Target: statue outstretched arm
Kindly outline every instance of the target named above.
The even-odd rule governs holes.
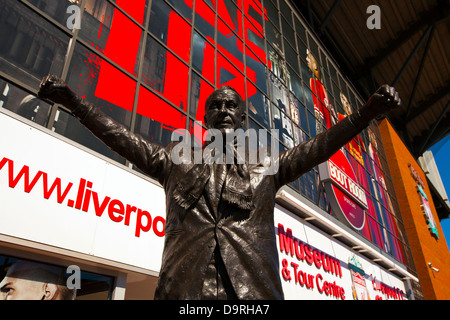
[[[139,135],[131,132],[124,126],[108,116],[101,111],[92,104],[82,98],[72,91],[66,83],[58,77],[53,75],[48,75],[42,80],[38,94],[39,97],[62,105],[69,109],[74,116],[98,138],[102,141],[110,148],[134,164],[141,170],[161,182],[167,172],[170,168],[171,163],[170,158],[165,149],[161,146],[157,144],[149,142]]]
[[[280,154],[279,170],[277,174],[278,185],[281,186],[292,181],[321,163],[326,161],[342,147],[354,138],[358,134],[369,125],[371,121],[379,116],[384,115],[397,108],[402,104],[398,93],[394,88],[387,85],[383,85],[375,92],[367,102],[357,111],[348,116],[324,132],[309,140]]]

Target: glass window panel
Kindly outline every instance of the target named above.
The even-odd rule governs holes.
[[[274,103],[281,109],[286,112],[287,112],[288,102],[288,91],[286,87],[284,85],[276,76],[271,73],[270,74],[270,78],[271,98]]]
[[[0,77],[0,108],[5,108],[25,118],[43,126],[46,126],[48,121],[51,106],[45,102],[39,99],[35,96],[25,91],[5,80]]]
[[[268,45],[269,53],[269,58],[271,65],[272,70],[274,74],[280,78],[284,82],[286,82],[287,76],[287,72],[284,59],[281,57],[273,47],[269,46]]]
[[[209,84],[198,75],[194,71],[191,78],[190,99],[190,107],[189,111],[190,115],[194,117],[199,122],[203,123],[204,119],[205,109],[205,103],[208,96],[214,91],[214,87]]]
[[[171,141],[172,132],[176,131],[183,134],[186,127],[186,116],[173,107],[157,95],[144,87],[141,86],[139,93],[139,98],[137,110],[135,132],[143,136],[146,140],[157,143],[163,146],[167,146]]]
[[[312,53],[317,59],[317,61],[320,65],[319,55],[319,52],[317,43],[309,33],[308,34],[308,39],[309,49]]]
[[[204,2],[208,4],[211,8],[215,9],[215,5],[213,4],[213,0],[203,0]]]
[[[280,52],[282,47],[281,40],[281,34],[279,30],[270,22],[266,22],[266,35],[267,39],[271,46],[277,48]]]
[[[285,55],[287,63],[295,70],[297,71],[298,69],[298,57],[296,52],[289,44],[285,42],[285,46],[284,47],[285,51]]]
[[[298,191],[299,191],[299,184],[298,180],[295,180],[287,185],[291,186],[290,187]]]
[[[139,59],[143,34],[142,29],[117,8],[105,0],[91,0],[87,5],[83,16],[81,28],[79,33],[80,37],[97,50],[106,55],[107,57],[133,75],[137,76],[139,64]],[[128,50],[123,50],[125,46]]]
[[[267,83],[267,68],[265,64],[261,61],[258,58],[251,50],[247,48],[246,51],[246,73],[248,78],[260,89],[266,94],[268,94]]]
[[[284,38],[289,42],[291,46],[295,47],[295,34],[293,29],[292,29],[291,25],[286,22],[286,19],[282,18],[282,30]]]
[[[285,113],[279,110],[276,106],[272,104],[272,112],[273,124],[273,128],[278,130],[279,137],[278,138],[281,142],[285,144],[288,148],[292,148],[294,145],[293,132],[292,125],[291,121]]]
[[[218,16],[236,33],[241,35],[240,31],[242,31],[242,14],[235,4],[230,0],[223,0],[218,2]],[[227,35],[222,28],[219,23],[218,28],[218,33],[222,33],[225,35]]]
[[[264,11],[262,7],[261,1],[248,1],[246,0],[246,3],[247,7],[244,12],[246,20],[250,20],[260,31],[261,34],[262,32],[262,28],[264,19],[263,17],[263,13]]]
[[[318,181],[316,181],[316,177],[313,170],[312,170],[308,172],[299,177],[300,187],[300,192],[306,197],[315,203],[316,203],[318,199],[317,190],[317,185]]]
[[[214,42],[215,36],[215,31],[216,21],[215,12],[206,4],[204,0],[196,0],[195,21],[195,27],[206,37],[211,41]]]
[[[367,219],[366,222],[368,225],[370,231],[372,242],[378,246],[378,247],[383,249],[383,240],[381,230],[379,225],[371,216],[367,215],[366,216]]]
[[[182,16],[191,21],[192,19],[192,8],[187,4],[188,2],[187,1],[173,0],[165,0],[168,2],[174,6],[174,7]]]
[[[259,59],[265,62],[266,58],[264,35],[264,33],[262,28],[262,24],[256,27],[245,17],[244,24],[246,33],[245,34],[246,44],[255,54]]]
[[[141,25],[144,25],[148,10],[148,4],[149,0],[136,0],[132,1],[120,1],[120,7],[128,14],[137,22]],[[95,1],[100,1],[98,0],[87,0],[86,5],[90,2]],[[113,3],[116,3],[116,0],[112,0]]]
[[[291,25],[292,25],[292,11],[288,5],[287,4],[285,0],[280,0],[279,2],[281,14],[285,17],[287,22]]]
[[[314,105],[313,94],[309,87],[304,84],[303,83],[303,87],[305,94],[304,93],[306,107],[307,107],[310,112],[314,113]]]
[[[218,48],[227,58],[230,54],[236,58],[243,63],[243,42],[238,38],[236,34],[232,32],[230,28],[220,19],[218,19],[218,27],[221,32],[218,32],[217,35]]]
[[[186,62],[189,62],[190,52],[191,26],[169,6],[163,1],[152,1],[151,15],[148,30],[158,39],[168,46],[172,51]]]
[[[67,28],[67,22],[69,18],[72,14],[66,13],[70,3],[65,1],[43,0],[29,0],[29,3],[33,5],[40,10],[47,14],[58,22],[63,26]],[[72,0],[71,3],[80,7],[81,5],[81,0]]]
[[[43,77],[51,73],[57,75],[61,75],[69,40],[68,36],[56,27],[39,16],[19,1],[8,0],[0,1],[0,70],[29,86],[37,89]]]
[[[322,49],[321,47],[320,50],[320,56],[322,67],[327,73],[329,72],[328,68],[327,57],[326,59],[326,54]]]
[[[307,43],[306,36],[306,30],[302,23],[301,22],[296,16],[295,19],[295,27],[297,36],[300,41],[304,43]]]
[[[303,102],[304,100],[304,94],[302,84],[302,82],[300,78],[292,69],[293,68],[288,67],[288,68],[290,75],[290,84],[289,89],[294,92],[296,96],[299,100]]]
[[[189,68],[180,60],[159,43],[150,36],[147,41],[143,70],[141,79],[145,83],[160,93],[170,101],[183,110],[187,110],[187,96],[189,76]]]
[[[100,58],[88,49],[81,45],[77,44],[72,59],[67,78],[68,85],[78,94],[92,103],[106,114],[127,127],[131,126],[130,125],[136,87],[136,82],[108,63]],[[91,149],[115,160],[121,163],[125,163],[125,159],[113,152],[81,125],[78,120],[71,115],[59,109],[53,126],[55,131]]]
[[[336,69],[332,63],[329,63],[329,69],[331,78],[336,85],[338,82],[337,77],[337,73]],[[339,92],[339,88],[337,86],[338,91],[334,91],[336,92]]]
[[[215,74],[214,57],[215,51],[214,47],[199,34],[196,32],[194,32],[193,41],[192,51],[193,55],[192,60],[192,64],[193,68],[205,77],[209,81],[214,85]]]
[[[307,66],[306,61],[307,60],[303,61],[301,58],[300,63],[300,70],[303,81],[305,83],[310,87],[310,80],[312,77],[312,73],[309,67]]]
[[[244,100],[246,95],[245,86],[245,78],[243,73],[244,71],[244,64],[239,61],[235,59],[231,56],[230,60],[226,59],[231,55],[228,54],[227,58],[226,58],[221,54],[217,54],[217,78],[216,83],[219,88],[224,85],[228,85],[232,87],[240,94]]]
[[[249,118],[249,129],[253,129],[252,130],[248,132],[255,133],[255,136],[250,136],[251,139],[256,139],[256,142],[253,140],[248,139],[249,143],[249,151],[256,151],[261,149],[264,148],[270,152],[270,150],[272,143],[272,136],[268,131],[263,129],[260,125],[256,123],[253,119]],[[274,140],[276,144],[279,141],[275,140]]]
[[[308,137],[306,133],[297,126],[295,124],[293,127],[294,141],[295,145],[299,145],[301,143],[308,141]]]
[[[98,50],[104,54],[105,49],[111,28],[115,7],[106,0],[88,0],[86,3],[81,26],[79,34],[82,39],[86,41]]]
[[[290,93],[289,100],[289,114],[294,124],[301,127],[304,131],[308,132],[308,121],[306,116],[306,112],[305,108],[302,103],[301,103],[291,94]]]
[[[307,111],[308,122],[309,126],[309,134],[312,139],[314,137],[323,130],[321,128],[321,123],[311,112]]]
[[[277,9],[275,5],[270,1],[264,1],[264,6],[267,12],[267,15],[270,21],[278,28],[280,28],[279,14]],[[267,21],[266,24],[267,26]]]
[[[108,115],[128,127],[131,120],[131,113],[133,109],[136,86],[136,82],[117,69],[81,44],[76,44],[67,77],[67,84],[78,94],[99,108]]]
[[[247,99],[248,105],[248,114],[252,117],[267,129],[270,129],[270,103],[269,99],[265,96],[257,89],[256,93]]]

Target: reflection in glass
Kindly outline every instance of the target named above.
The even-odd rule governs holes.
[[[230,53],[234,57],[240,62],[243,63],[243,42],[238,38],[236,34],[232,32],[230,28],[220,19],[218,19],[218,27],[220,31],[217,35],[218,48],[225,56],[230,57]]]
[[[265,96],[257,89],[257,93],[247,99],[248,105],[248,109],[249,115],[253,117],[257,121],[267,129],[270,129],[270,112],[269,114],[270,104],[269,99]]]
[[[293,148],[294,144],[292,125],[291,121],[285,113],[281,111],[274,105],[272,105],[272,114],[273,128],[278,130],[279,136],[279,140],[285,144],[289,148]]]
[[[189,68],[180,60],[159,43],[151,37],[148,37],[143,69],[141,78],[143,82],[160,93],[170,101],[183,110],[187,110],[187,98],[189,75]]]
[[[136,119],[135,131],[149,141],[154,142],[163,146],[167,146],[171,141],[172,132],[176,131],[179,133],[184,134],[186,127],[186,116],[177,109],[168,103],[158,95],[144,87],[142,85],[139,90],[139,96]],[[164,113],[160,111],[164,109]]]
[[[300,127],[306,132],[308,132],[308,121],[306,115],[305,107],[298,101],[294,95],[290,94],[289,95],[289,110],[288,112],[294,124]]]
[[[0,78],[0,108],[4,108],[16,113],[25,118],[45,127],[48,121],[50,109],[50,105],[39,99],[35,96]]]
[[[0,70],[5,73],[33,88],[37,89],[42,78],[49,73],[60,75],[62,71],[69,40],[67,35],[49,22],[41,18],[34,12],[19,1],[7,0],[1,0],[0,5]]]
[[[281,39],[281,34],[279,30],[269,21],[270,22],[266,22],[266,37],[271,46],[272,46],[281,52],[282,48]]]
[[[282,29],[284,37],[289,43],[291,46],[295,47],[296,42],[295,41],[295,35],[294,31],[284,18],[282,18]],[[286,42],[285,43],[286,45]]]
[[[81,5],[81,0],[62,1],[46,0],[29,0],[30,4],[34,5],[35,7],[49,15],[63,26],[67,28],[67,21],[72,14],[67,13],[68,6],[72,4],[76,5],[80,7]]]
[[[74,51],[66,82],[75,92],[90,102],[117,121],[129,127],[131,119],[131,112],[133,108],[136,84],[137,83],[107,62],[103,60],[97,55],[90,50],[79,44],[77,44]]]
[[[270,74],[270,78],[269,80],[271,92],[271,98],[274,103],[281,109],[286,112],[287,112],[288,102],[288,91],[287,89],[277,77],[271,73]]]
[[[79,34],[81,38],[94,48],[107,56],[110,59],[131,74],[137,76],[139,65],[139,59],[142,42],[142,29],[134,22],[118,9],[105,0],[90,0],[86,5]],[[123,50],[125,46],[128,50]]]
[[[163,1],[152,1],[151,14],[148,30],[159,40],[187,63],[189,60],[191,43],[190,45],[191,33],[191,25],[187,22],[168,5]],[[183,3],[184,7],[184,1],[178,1]]]
[[[214,88],[194,72],[192,72],[191,81],[190,95],[189,114],[195,119],[203,124],[204,119],[206,98],[214,91]]]
[[[195,22],[194,26],[206,37],[210,39],[210,41],[214,41],[215,37],[215,31],[216,19],[214,11],[207,5],[206,5],[204,0],[197,0],[195,3],[196,7],[195,14]]]
[[[277,6],[273,4],[272,1],[264,1],[264,6],[267,12],[267,15],[270,21],[278,28],[280,28],[279,17],[278,11],[276,7]]]
[[[267,69],[266,64],[260,61],[254,53],[248,48],[246,48],[246,70],[247,76],[254,84],[266,94],[268,94],[267,81],[266,73]]]

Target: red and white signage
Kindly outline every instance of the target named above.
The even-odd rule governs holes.
[[[286,300],[347,300],[362,299],[373,300],[377,299],[390,300],[407,300],[405,283],[400,279],[363,256],[357,254],[342,243],[332,238],[315,227],[304,222],[298,217],[278,204],[275,209],[275,223],[279,253],[279,260],[280,276]],[[356,268],[349,264],[357,259],[360,272],[356,273]]]
[[[365,223],[365,211],[368,207],[365,191],[360,187],[355,173],[350,163],[341,149],[326,162],[319,165],[319,174],[329,200],[332,210],[340,220],[347,223],[356,230],[361,230]]]
[[[0,234],[28,240],[99,257],[159,272],[163,245],[165,220],[165,198],[163,189],[125,168],[113,164],[62,140],[51,132],[38,129],[0,113],[0,133],[3,137],[0,141]]]

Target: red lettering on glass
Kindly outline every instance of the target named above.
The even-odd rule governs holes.
[[[139,98],[138,102],[137,113],[143,116],[154,120],[164,125],[165,128],[171,130],[179,129],[183,129],[186,127],[186,123],[185,116],[172,107],[166,103],[159,97],[145,88],[141,86],[139,93]],[[163,105],[163,109],[159,108]]]
[[[216,79],[216,86],[228,85],[234,87],[244,99],[247,90],[247,97],[251,97],[257,92],[256,88],[251,82],[256,83],[256,72],[246,67],[247,78],[252,81],[247,83],[247,89],[244,77],[244,64],[226,50],[221,50],[224,56],[218,54],[215,68],[215,51],[212,46],[206,45],[204,51],[204,58],[202,74],[206,79]],[[136,59],[141,41],[142,29],[117,9],[114,14],[108,41],[105,48],[105,55],[131,74],[135,74]],[[136,87],[135,81],[105,61],[101,61],[95,96],[105,100],[132,112]],[[187,103],[187,90],[188,78],[187,67],[176,57],[168,52],[167,56],[163,90],[162,95],[177,106],[186,109]],[[146,89],[140,88],[137,113],[161,123],[169,128],[185,128],[185,117],[180,114],[173,108],[165,107],[163,112],[160,107],[165,102]],[[232,17],[228,11],[223,0],[216,3],[222,19],[236,30],[239,36],[248,38],[249,30],[263,40],[263,28],[260,22],[249,15],[250,9],[263,17],[267,21],[266,11],[258,0],[244,0],[243,13],[247,16],[243,27],[242,22],[242,12],[237,9],[237,17]],[[170,12],[167,41],[168,47],[186,62],[189,62],[191,26],[175,12]],[[139,23],[143,23],[144,19],[146,0],[127,1],[123,0],[117,0],[117,4],[134,19]],[[211,93],[210,86],[202,83],[196,119],[203,122],[204,106],[207,96]],[[196,12],[215,27],[215,15],[202,0],[196,3]],[[252,58],[258,58],[262,63],[266,63],[266,52],[248,39],[246,44],[252,51],[246,50],[246,54]],[[223,83],[219,83],[223,71],[232,74],[234,78]],[[184,0],[185,4],[192,8],[193,0]],[[240,41],[237,45],[242,52],[244,47]],[[214,39],[207,39],[215,44]],[[216,1],[212,0],[215,8]],[[186,72],[179,72],[185,68]]]
[[[136,59],[138,53],[142,30],[133,22],[122,13],[116,9],[114,15],[109,36],[108,41],[105,47],[105,55],[127,71],[133,74],[135,69]],[[127,110],[132,112],[134,101],[134,95],[136,88],[136,82],[104,60],[100,61],[100,71],[95,92],[96,97],[106,100]],[[146,3],[141,1],[143,5]]]
[[[116,4],[129,14],[129,15],[139,23],[143,24],[144,20],[145,8],[146,0],[136,0],[132,1],[126,0],[116,0]]]

